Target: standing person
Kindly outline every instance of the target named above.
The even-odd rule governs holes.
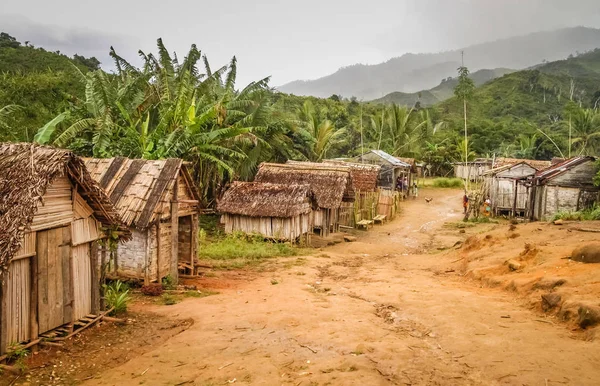
[[[491,215],[491,201],[489,197],[485,200],[484,206],[485,210],[484,214],[486,217],[490,217]]]
[[[467,212],[469,204],[469,199],[467,195],[466,190],[465,193],[463,197],[463,206],[465,217],[467,214]]]
[[[418,196],[418,186],[416,182],[413,182],[413,193],[415,200]]]
[[[396,182],[396,190],[402,191],[403,189],[403,185],[402,180],[400,176],[398,176]]]

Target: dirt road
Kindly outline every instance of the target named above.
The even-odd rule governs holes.
[[[162,315],[194,319],[194,325],[151,351],[88,381],[86,385],[220,385],[224,384],[285,385],[503,385],[600,385],[600,345],[576,338],[565,326],[550,323],[525,308],[509,294],[500,290],[480,288],[444,271],[450,257],[438,252],[438,248],[452,246],[461,236],[457,230],[444,230],[443,223],[460,219],[460,191],[429,191],[423,193],[434,198],[429,205],[422,200],[406,203],[402,215],[392,223],[377,227],[354,243],[339,244],[322,250],[310,257],[282,259],[256,274],[224,275],[219,295],[198,299],[190,299],[173,306],[157,306],[154,311]]]

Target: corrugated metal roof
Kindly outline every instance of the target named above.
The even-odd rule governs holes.
[[[409,168],[412,166],[411,165],[407,163],[402,161],[395,157],[381,150],[371,150],[371,152],[377,155],[392,165],[402,167]]]
[[[596,157],[586,156],[580,156],[578,157],[574,157],[559,163],[551,167],[536,173],[535,178],[541,180],[545,179],[549,179],[561,174],[573,167],[589,161],[594,161]]]

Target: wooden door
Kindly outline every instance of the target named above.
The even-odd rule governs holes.
[[[73,319],[78,320],[91,313],[91,301],[92,285],[90,251],[90,243],[83,244],[73,247],[73,263],[72,267],[73,271],[73,297],[74,303],[73,308]]]
[[[38,284],[38,311],[39,333],[45,332],[72,321],[72,312],[73,298],[71,284],[71,237],[70,226],[66,226],[37,232]]]

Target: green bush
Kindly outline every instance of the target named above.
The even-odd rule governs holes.
[[[572,212],[565,211],[556,213],[551,221],[561,220],[570,221],[589,221],[600,220],[600,206],[594,206],[596,207],[586,210],[582,211]]]
[[[464,187],[464,183],[462,179],[456,178],[450,178],[440,177],[442,178],[437,178],[433,180],[433,186],[439,188],[460,188]]]
[[[128,304],[131,299],[129,295],[129,290],[128,285],[118,280],[104,286],[104,297],[106,305],[109,309],[114,308],[111,314],[119,314],[125,312]]]
[[[164,305],[172,305],[177,304],[177,300],[176,297],[170,294],[165,293],[162,297],[162,301]]]
[[[162,282],[162,287],[166,290],[171,290],[176,289],[177,285],[176,285],[175,281],[171,275],[166,275],[168,276],[163,277]]]

